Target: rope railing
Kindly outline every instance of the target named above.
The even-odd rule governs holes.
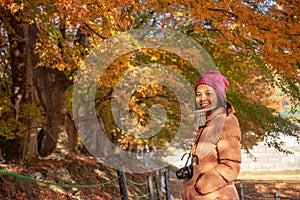
[[[127,178],[126,179],[127,182],[133,185],[142,186],[148,186],[149,192],[145,194],[137,195],[129,195],[127,196],[133,199],[149,198],[152,199],[154,198],[154,193],[152,188],[154,187],[158,190],[157,185],[158,187],[157,178],[155,177],[153,178],[153,182],[152,180],[152,176],[147,176],[148,180],[144,182],[140,183],[137,182]],[[157,191],[157,195],[158,195],[158,191]],[[159,197],[158,198],[159,200]]]
[[[138,199],[143,198],[149,197],[151,195],[150,191],[149,193],[142,195],[129,195],[129,197]]]
[[[153,199],[161,200],[161,192],[166,193],[165,195],[165,199],[167,200],[171,200],[170,195],[167,195],[166,191],[160,191],[159,182],[159,178],[156,176],[160,176],[158,171],[156,171],[156,175],[147,175],[147,181],[145,182],[137,182],[133,180],[126,178],[125,172],[121,169],[122,170],[117,170],[117,172],[121,177],[119,180],[120,191],[121,197],[122,200],[135,199],[148,198],[146,199],[155,200]],[[128,192],[127,183],[129,183],[135,186],[148,186],[148,191],[150,192],[143,194],[133,194],[129,195]],[[163,173],[162,180],[164,180],[165,190],[169,191],[168,185],[168,176],[166,176],[166,173]],[[154,190],[155,187],[155,192]]]
[[[109,181],[97,184],[88,185],[74,184],[66,184],[51,182],[35,179],[34,178],[23,175],[18,174],[10,172],[4,171],[5,170],[0,170],[0,173],[6,175],[15,177],[38,183],[40,183],[48,185],[52,185],[60,187],[67,187],[84,188],[91,188],[106,185],[118,180],[121,177],[118,177]]]
[[[151,193],[150,191],[149,193],[141,195],[129,195],[130,198],[139,199],[148,197],[152,194]],[[135,185],[140,186],[144,186],[148,184],[148,181],[141,183],[136,182],[127,178],[126,179],[127,182],[132,184]]]
[[[126,177],[127,182],[128,182],[134,185],[143,186],[148,184],[148,182],[147,181],[142,183],[138,183],[134,181],[127,178]]]

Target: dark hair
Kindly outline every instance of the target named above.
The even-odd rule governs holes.
[[[223,96],[216,90],[215,91],[217,95],[217,101],[218,101],[216,109],[217,108],[224,107],[226,111],[227,116],[231,113],[235,112],[234,111],[234,110],[231,104],[225,100]]]
[[[222,107],[226,108],[227,104],[226,100],[224,98],[220,93],[218,90],[214,89],[215,92],[217,97],[217,105],[216,106],[217,108]]]
[[[226,107],[226,111],[228,116],[229,114],[234,112],[234,110],[232,106],[229,102],[227,102]]]

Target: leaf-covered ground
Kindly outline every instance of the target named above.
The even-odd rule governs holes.
[[[6,163],[4,162],[0,164],[0,199],[5,200],[32,199],[36,200],[55,199],[65,200],[82,199],[104,200],[115,199],[121,199],[119,186],[118,175],[116,171],[102,164],[95,159],[81,155],[79,156],[73,156],[63,159],[54,158],[50,159],[39,160],[23,163],[17,162]],[[281,199],[300,199],[300,184],[296,182],[276,181],[248,181],[238,180],[236,183],[237,188],[240,192],[240,185],[242,185],[245,199],[274,199],[274,192],[279,192]],[[129,199],[149,199],[148,177],[151,175],[153,179],[152,185],[154,198],[158,200],[157,191],[163,200],[165,198],[165,194],[163,190],[161,180],[164,170],[160,170],[158,174],[156,172],[145,174],[134,174],[126,173],[127,185]],[[171,167],[170,174],[169,185],[171,195],[176,199],[180,200],[180,190],[181,182],[176,179],[174,175],[174,171]],[[18,178],[17,174],[22,175]]]
[[[245,181],[242,180],[236,181],[236,186],[240,194],[240,186],[242,183],[244,196],[245,199],[262,200],[268,200],[275,199],[275,193],[278,193],[278,198],[279,196],[281,200],[300,200],[300,186],[299,182],[294,182],[279,180],[281,181],[267,181],[249,180]]]

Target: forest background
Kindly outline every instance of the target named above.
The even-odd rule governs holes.
[[[2,157],[7,160],[30,160],[51,155],[64,157],[83,149],[74,124],[72,105],[72,90],[76,80],[76,76],[88,54],[96,47],[104,41],[123,32],[144,27],[167,29],[184,34],[199,43],[211,56],[219,69],[229,80],[228,101],[233,105],[243,133],[242,142],[243,149],[248,150],[267,137],[268,144],[284,152],[278,132],[295,137],[299,137],[300,64],[299,59],[300,37],[299,14],[300,8],[297,1],[269,0],[252,1],[248,0],[237,1],[161,0],[146,1],[140,0],[122,0],[116,1],[94,0],[53,1],[41,0],[2,0],[0,16],[1,59],[0,68],[0,140]],[[111,141],[125,150],[137,150],[138,144],[142,143],[155,148],[167,147],[180,123],[180,114],[176,97],[166,88],[156,84],[143,85],[133,94],[128,107],[133,116],[133,120],[139,127],[149,123],[149,109],[153,103],[159,103],[165,108],[168,115],[165,129],[154,136],[146,139],[133,138],[115,124],[111,111],[111,95],[118,80],[123,74],[141,64],[154,63],[167,65],[183,75],[192,86],[200,75],[191,64],[179,56],[159,49],[140,49],[121,56],[111,64],[99,82],[95,98],[95,107],[99,121]],[[178,145],[184,146],[185,141]]]

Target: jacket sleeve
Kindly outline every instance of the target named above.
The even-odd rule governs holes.
[[[199,193],[204,194],[210,193],[223,187],[229,182],[237,178],[240,170],[241,156],[241,147],[240,143],[241,135],[239,125],[237,120],[234,116],[230,121],[226,120],[224,126],[221,137],[217,144],[218,163],[215,167],[201,175],[199,177],[195,185],[195,188]]]

